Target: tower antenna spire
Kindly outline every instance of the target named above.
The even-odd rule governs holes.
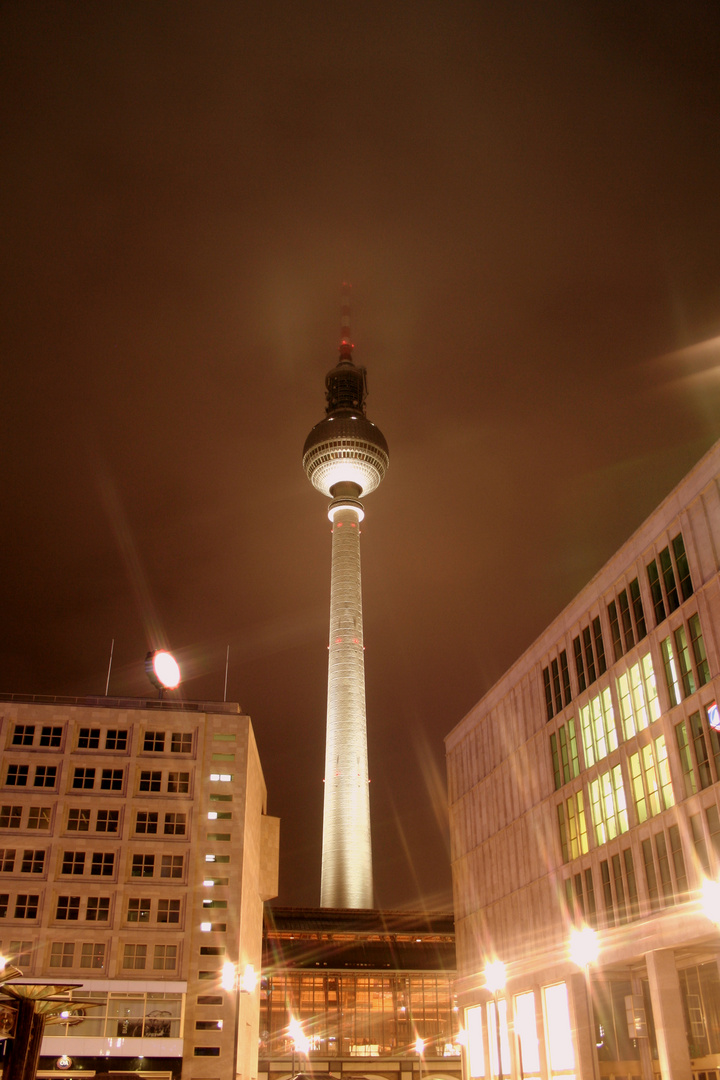
[[[350,327],[350,309],[351,287],[349,282],[343,280],[342,289],[341,337],[339,348],[340,362],[347,362],[352,363],[352,351],[354,347],[352,343]]]

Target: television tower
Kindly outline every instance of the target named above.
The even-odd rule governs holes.
[[[336,908],[373,908],[373,886],[369,799],[359,527],[365,512],[359,498],[377,489],[390,463],[385,436],[365,417],[366,371],[353,365],[350,331],[348,285],[344,287],[339,363],[326,375],[326,417],[312,429],[304,445],[303,467],[314,487],[332,500],[327,513],[332,525],[332,561],[321,893],[321,906]]]

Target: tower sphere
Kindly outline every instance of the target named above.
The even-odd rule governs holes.
[[[350,483],[358,487],[358,496],[363,496],[375,490],[383,479],[389,463],[389,455],[386,441],[380,430],[359,411],[337,410],[313,427],[305,443],[303,454],[303,467],[308,478],[315,488],[327,496],[334,498],[336,485],[343,483]]]

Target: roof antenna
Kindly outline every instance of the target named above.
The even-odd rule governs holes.
[[[351,340],[350,323],[350,303],[351,285],[345,281],[342,286],[341,340],[339,347],[340,361],[343,361],[352,363],[352,351],[354,347]]]

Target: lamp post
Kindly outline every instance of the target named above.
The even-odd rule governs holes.
[[[598,934],[590,926],[585,926],[579,929],[575,928],[571,931],[570,940],[570,952],[571,958],[576,965],[584,970],[586,995],[593,1077],[597,1079],[598,1071],[598,1066],[596,1062],[597,1052],[590,980],[590,964],[596,962],[599,952]]]
[[[415,1041],[415,1050],[418,1056],[419,1070],[419,1074],[420,1080],[423,1078],[423,1066],[425,1043],[422,1037],[417,1033]]]
[[[288,1027],[288,1033],[292,1040],[293,1045],[292,1058],[292,1072],[293,1078],[296,1074],[296,1053],[307,1057],[309,1051],[310,1043],[307,1037],[304,1033],[301,1022],[292,1017]]]
[[[504,989],[506,981],[505,965],[498,959],[486,965],[485,970],[486,985],[492,994],[495,1007],[496,1030],[499,1080],[503,1080],[504,1075],[502,1059],[502,1052],[500,1028],[500,1019],[498,994]]]

